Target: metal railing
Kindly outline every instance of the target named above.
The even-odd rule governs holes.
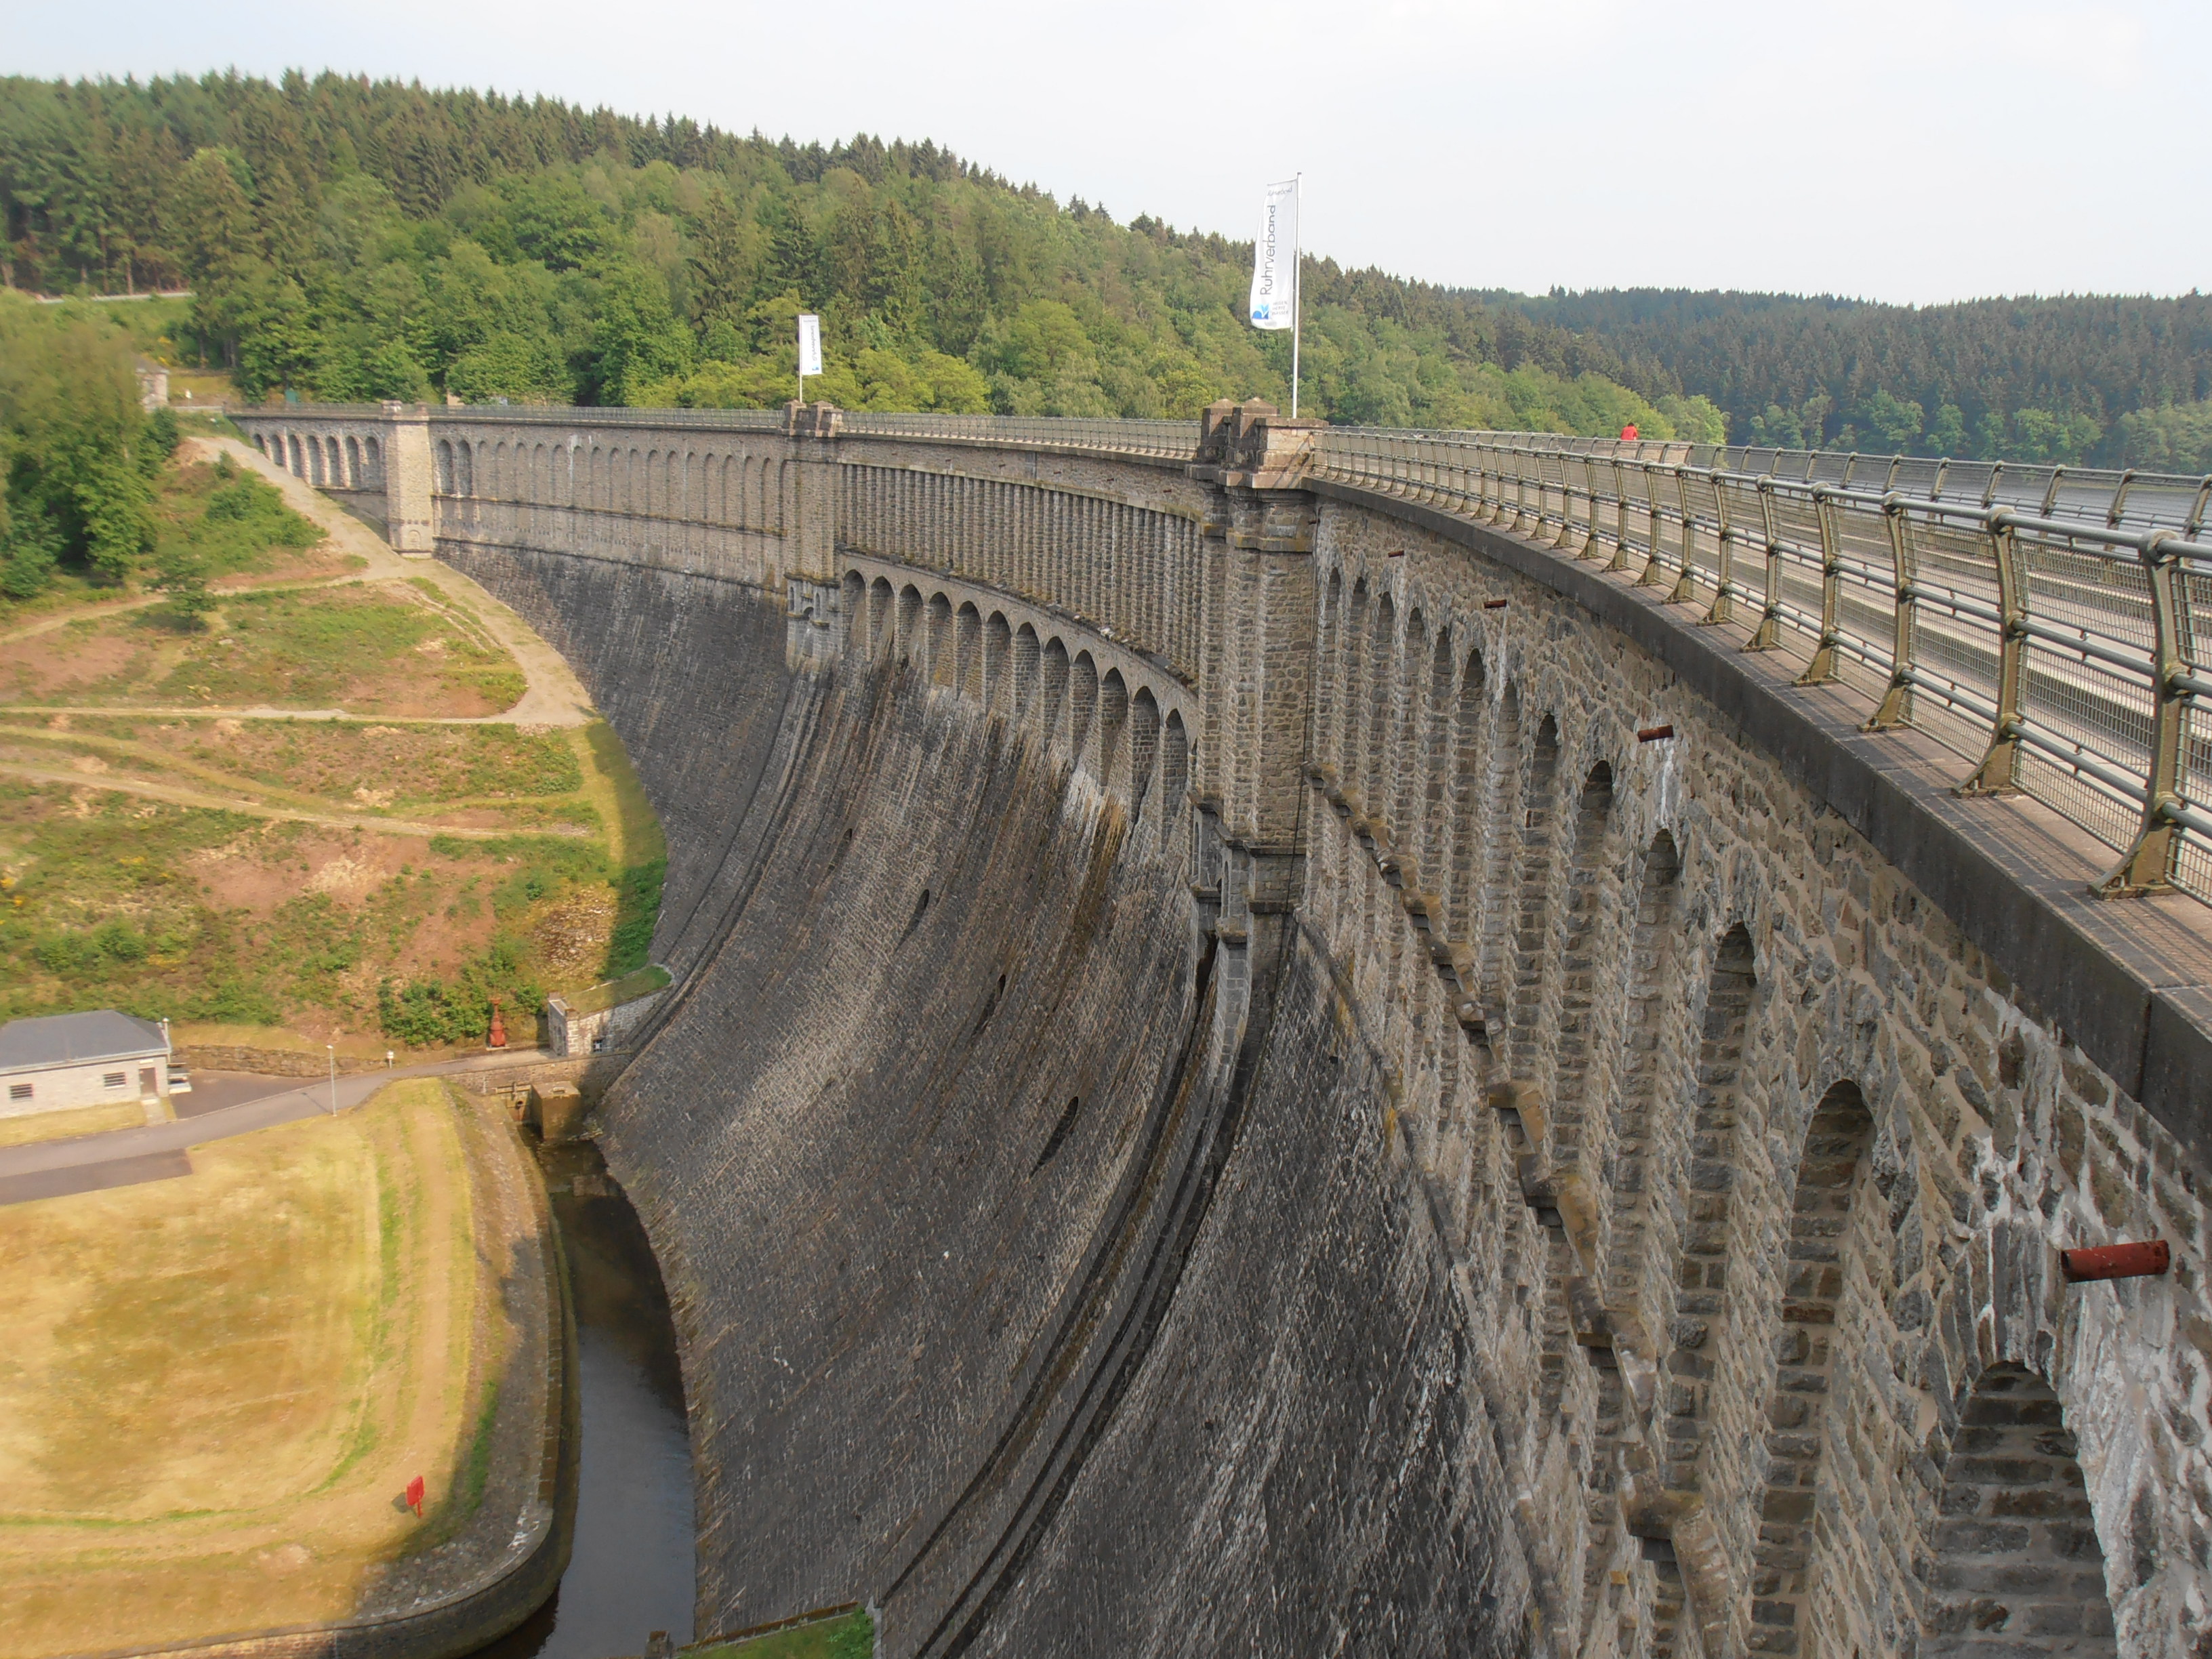
[[[2212,548],[2201,537],[2212,480],[2112,473],[1681,446],[1682,459],[1647,459],[1638,445],[1514,434],[1430,434],[1334,428],[1323,434],[1314,463],[1319,475],[1502,527],[1664,591],[1667,601],[1696,607],[1702,623],[1743,623],[1749,649],[1777,651],[1801,664],[1799,684],[1856,684],[1875,703],[1869,731],[1911,725],[1962,756],[1961,793],[2024,793],[2045,802],[2119,854],[2100,889],[2114,895],[2174,886],[2212,898],[2212,735],[2197,711],[2212,683]],[[1697,461],[1759,463],[1757,472]]]
[[[781,410],[649,409],[623,406],[592,407],[541,405],[469,404],[430,408],[432,423],[484,422],[574,428],[677,427],[724,430],[781,431],[786,419]]]
[[[1109,451],[1119,454],[1186,460],[1195,453],[1200,432],[1198,421],[1031,417],[950,414],[907,414],[847,411],[839,416],[843,432],[854,435]]]

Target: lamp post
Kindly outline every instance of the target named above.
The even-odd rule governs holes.
[[[326,1043],[326,1050],[329,1059],[329,1072],[331,1115],[336,1116],[337,1110],[334,1044]]]

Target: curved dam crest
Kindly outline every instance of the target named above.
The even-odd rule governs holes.
[[[2211,1632],[2206,1229],[2197,1156],[2015,987],[2035,966],[1993,958],[1809,786],[1802,762],[1717,708],[1647,629],[1606,622],[1526,544],[1303,482],[1262,422],[1242,468],[818,434],[577,429],[562,471],[533,423],[471,417],[433,428],[473,447],[470,489],[436,496],[437,549],[528,617],[568,654],[624,739],[669,830],[672,869],[657,952],[680,981],[599,1110],[607,1155],[645,1217],[677,1310],[699,1475],[702,1632],[861,1595],[878,1607],[888,1654],[2187,1654]],[[2157,1235],[2179,1262],[2166,1278],[2069,1286],[2058,1249]]]

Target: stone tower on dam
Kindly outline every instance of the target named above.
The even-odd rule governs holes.
[[[2212,1655],[2212,1319],[2203,1181],[2212,1171],[2212,852],[2197,727],[2205,489],[2187,483],[1580,441],[1340,433],[1224,404],[1196,424],[620,410],[294,409],[240,417],[261,447],[509,600],[568,654],[626,742],[665,823],[672,854],[656,952],[678,981],[595,1115],[609,1159],[639,1204],[676,1305],[697,1465],[702,1632],[866,1598],[890,1655],[1100,1656]]]

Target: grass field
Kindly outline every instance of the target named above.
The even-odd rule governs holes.
[[[471,1238],[472,1197],[460,1103],[436,1079],[392,1084],[357,1112],[260,1132],[195,1150],[191,1177],[0,1208],[0,1267],[10,1292],[0,1307],[0,1659],[141,1647],[343,1617],[398,1558],[465,1519],[448,1494],[466,1485],[484,1392],[514,1343]],[[413,1474],[426,1476],[431,1501],[419,1523],[398,1499]]]

